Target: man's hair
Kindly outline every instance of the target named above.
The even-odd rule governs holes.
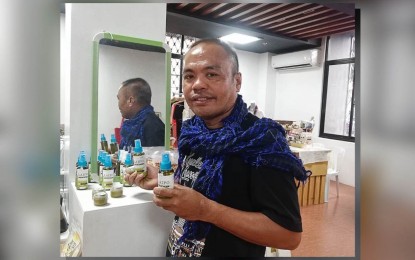
[[[215,38],[205,38],[207,39],[202,39],[195,42],[191,45],[187,53],[193,48],[198,45],[202,43],[213,43],[222,47],[228,55],[229,58],[233,64],[233,74],[235,74],[239,72],[239,64],[238,57],[234,48],[232,47],[227,43],[219,39]]]
[[[139,104],[144,105],[150,105],[151,103],[151,95],[152,97],[151,89],[148,83],[144,79],[140,78],[132,78],[122,82],[122,87],[128,87],[129,90],[131,94],[135,97]]]

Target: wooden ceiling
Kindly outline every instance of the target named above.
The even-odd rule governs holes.
[[[308,46],[315,45],[316,41],[321,42],[321,38],[327,36],[344,32],[355,30],[354,4],[328,4],[304,3],[172,3],[167,5],[167,9],[168,13],[173,13],[230,27],[252,32],[258,34],[258,36],[265,35],[276,38],[287,39],[303,43]],[[195,25],[188,22],[187,27],[191,27]],[[201,38],[200,35],[188,35]],[[204,27],[197,30],[207,30]],[[264,51],[270,51],[269,48]],[[193,32],[197,29],[193,28]]]

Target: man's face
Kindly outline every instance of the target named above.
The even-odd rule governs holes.
[[[202,118],[206,122],[212,121],[217,123],[230,114],[235,103],[241,84],[241,77],[240,73],[233,74],[233,65],[224,49],[220,46],[213,43],[202,43],[189,50],[184,59],[183,78],[183,90],[186,101],[194,113]]]
[[[117,95],[118,101],[118,106],[121,114],[123,118],[129,119],[130,117],[130,110],[131,104],[129,101],[129,97],[128,92],[126,87],[120,87],[120,88]]]

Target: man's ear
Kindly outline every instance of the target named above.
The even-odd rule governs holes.
[[[131,107],[133,105],[134,101],[135,101],[133,96],[131,96],[129,97],[127,103],[128,101],[128,106]]]
[[[236,82],[236,88],[237,92],[239,92],[241,88],[242,78],[242,76],[240,72],[239,72],[235,74],[234,79]]]

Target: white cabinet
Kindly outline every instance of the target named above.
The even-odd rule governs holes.
[[[174,214],[156,206],[152,201],[153,195],[152,191],[144,190],[138,187],[124,187],[123,197],[119,198],[112,198],[108,190],[108,204],[105,206],[95,206],[92,199],[91,185],[87,190],[76,190],[74,182],[70,186],[70,206],[71,224],[75,222],[80,226],[82,241],[82,256],[101,257],[134,256],[157,256],[161,257],[165,256],[168,236],[174,216]]]

